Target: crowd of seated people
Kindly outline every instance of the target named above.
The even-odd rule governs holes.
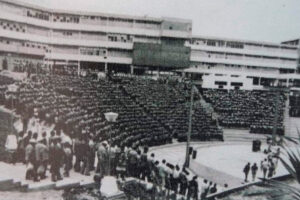
[[[211,103],[213,105],[214,109],[219,115],[219,121],[221,126],[230,127],[246,128],[250,128],[250,133],[256,133],[271,134],[273,130],[274,120],[275,122],[276,104],[276,92],[268,91],[261,91],[253,90],[255,91],[239,90],[230,90],[206,89],[203,91],[203,95],[207,102]],[[283,117],[284,110],[285,104],[285,97],[282,92],[279,97],[278,107],[277,132],[279,134],[284,134]]]
[[[162,81],[157,81],[149,79],[139,79],[135,78],[135,79],[130,80],[123,84],[126,92],[140,105],[149,113],[162,124],[166,126],[172,133],[173,137],[177,137],[181,141],[186,140],[186,134],[188,129],[191,85],[180,83],[166,84]],[[193,121],[191,139],[205,140],[209,140],[213,139],[222,140],[222,130],[216,126],[216,121],[213,120],[211,116],[208,116],[197,100],[199,100],[199,96],[195,95],[194,102],[192,119]]]
[[[138,151],[139,147],[144,146],[162,145],[171,142],[175,133],[178,138],[184,138],[187,131],[189,104],[189,94],[190,88],[183,88],[190,86],[178,85],[172,86],[148,80],[142,85],[146,91],[148,83],[150,88],[156,88],[159,92],[152,91],[152,94],[148,93],[149,97],[158,108],[147,107],[148,100],[135,98],[129,93],[128,88],[132,87],[132,83],[141,83],[137,78],[119,82],[115,82],[108,79],[92,79],[88,77],[78,77],[57,75],[53,74],[49,76],[43,75],[33,76],[30,80],[16,83],[18,90],[13,94],[15,98],[15,113],[22,115],[24,127],[23,134],[18,135],[18,161],[32,163],[26,178],[36,181],[45,178],[45,171],[47,171],[47,163],[40,156],[37,146],[43,146],[42,149],[49,151],[48,160],[51,167],[51,177],[53,181],[61,180],[62,178],[57,169],[65,167],[65,176],[69,176],[69,170],[73,167],[68,160],[70,151],[70,140],[64,140],[65,137],[74,138],[74,154],[77,159],[73,169],[86,175],[92,170],[95,154],[101,141],[111,141],[111,146],[115,149],[132,149],[134,156],[141,156]],[[211,119],[205,115],[196,97],[195,101],[193,119],[194,126],[192,138],[203,139],[214,138],[221,139],[222,134]],[[47,140],[45,132],[36,132],[28,131],[27,126],[32,119],[39,123],[55,126]],[[158,174],[153,174],[158,177],[157,183],[163,187],[169,187],[162,176],[172,169],[164,163],[154,168]],[[119,114],[117,122],[113,123],[106,122],[104,115],[107,112],[115,112]],[[188,184],[180,191],[178,186],[176,190],[183,195],[198,195],[198,191],[193,187],[194,193],[189,192]],[[143,169],[138,176],[137,170],[128,164],[128,174],[142,179]],[[4,105],[9,106],[9,99],[5,98]],[[51,160],[56,154],[61,158]],[[160,109],[164,109],[164,113],[158,113]],[[137,96],[142,95],[137,89]],[[163,100],[157,101],[160,96]],[[114,168],[118,165],[116,160]],[[164,117],[170,119],[165,121]],[[179,176],[179,172],[174,174]],[[172,99],[171,103],[167,102]],[[104,157],[100,156],[99,160]],[[172,172],[168,175],[171,177]]]
[[[160,145],[170,141],[171,136],[166,130],[158,124],[156,120],[150,117],[143,111],[141,107],[131,100],[129,96],[125,96],[119,86],[107,80],[103,79],[97,81],[86,78],[77,78],[69,76],[59,76],[55,75],[49,76],[45,76],[41,75],[26,83],[18,83],[19,90],[15,93],[16,99],[16,112],[22,116],[26,123],[34,114],[35,109],[39,119],[48,125],[55,124],[56,128],[74,136],[78,136],[82,130],[88,131],[100,140],[108,139],[110,132],[112,135],[112,141],[123,145],[139,145],[143,143],[147,143],[151,145]],[[117,112],[120,116],[115,124],[109,126],[104,117],[105,112]],[[6,105],[10,105],[7,100]]]

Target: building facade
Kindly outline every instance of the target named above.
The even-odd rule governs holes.
[[[205,88],[242,89],[260,89],[273,84],[277,81],[282,85],[289,86],[298,84],[298,75],[288,75],[297,73],[299,66],[299,40],[283,42],[282,44],[252,41],[196,36],[192,36],[192,24],[191,20],[171,18],[160,18],[129,16],[87,12],[81,12],[51,9],[29,4],[15,0],[0,0],[0,69],[9,69],[14,70],[18,67],[30,64],[29,67],[38,65],[49,70],[65,68],[71,68],[77,73],[89,69],[106,72],[111,71],[140,74],[151,71],[171,71],[180,74],[190,76],[201,84]]]
[[[288,74],[295,74],[297,70],[297,65],[299,56],[297,47],[287,44],[282,44],[248,41],[229,39],[206,37],[194,37],[185,44],[191,48],[191,61],[190,68],[183,70],[189,74],[193,74],[196,80],[200,80],[203,88],[242,89],[246,89],[250,90],[255,89],[261,89],[266,86],[270,86],[276,82],[279,81],[281,85],[289,86],[293,81],[288,79]]]
[[[87,67],[91,67],[102,71],[106,71],[110,69],[126,72],[134,72],[133,51],[138,49],[134,49],[134,43],[149,44],[155,44],[159,47],[165,44],[170,49],[174,46],[184,48],[184,41],[191,36],[192,24],[190,20],[166,18],[158,18],[115,15],[96,13],[73,12],[61,10],[54,10],[24,3],[18,1],[0,0],[0,61],[3,69],[3,60],[11,67],[19,63],[26,62],[38,62],[42,61],[43,65],[50,68],[65,66],[73,66],[79,69]],[[135,56],[135,60],[139,60],[139,56]]]

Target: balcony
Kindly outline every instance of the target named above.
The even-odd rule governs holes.
[[[262,47],[262,48],[256,50],[250,49],[238,49],[225,47],[221,47],[202,45],[196,45],[186,44],[186,46],[190,46],[192,50],[196,50],[209,51],[224,53],[232,53],[246,55],[266,56],[271,57],[281,57],[285,58],[296,59],[298,58],[297,51],[296,49],[294,52],[288,51],[281,49],[281,51],[270,51]]]
[[[107,63],[126,64],[132,64],[132,58],[120,57],[106,57],[106,58],[102,56],[91,56],[87,55],[71,54],[52,53],[46,53],[45,58],[51,60],[60,60],[77,61],[96,62]]]
[[[16,15],[15,14],[3,11],[2,11],[0,7],[0,19],[3,19],[11,21],[15,21],[20,23],[29,24],[50,29],[67,30],[81,31],[100,32],[121,33],[126,34],[137,35],[141,35],[155,37],[159,37],[160,35],[160,30],[155,30],[143,28],[137,28],[109,26],[96,25],[88,24],[81,24],[67,23],[55,22],[45,21],[33,18]]]
[[[297,62],[288,64],[283,62],[277,61],[279,62],[273,61],[275,62],[264,62],[263,60],[259,61],[261,60],[254,61],[256,60],[237,59],[229,58],[226,59],[222,58],[205,57],[195,56],[191,56],[190,60],[192,61],[190,62],[200,62],[211,63],[220,64],[239,65],[251,66],[260,67],[281,68],[288,69],[296,69],[297,67]]]
[[[26,47],[19,46],[10,44],[6,44],[0,43],[0,51],[14,53],[21,54],[25,54],[39,56],[44,57],[45,53],[46,52],[42,49]]]
[[[111,48],[124,49],[131,50],[133,47],[133,43],[114,42],[106,41],[102,41],[96,40],[98,41],[89,40],[73,39],[59,38],[42,36],[34,35],[25,33],[16,32],[4,30],[0,30],[0,37],[10,38],[25,41],[23,40],[29,41],[47,44],[58,45],[76,46],[85,47],[96,47]]]

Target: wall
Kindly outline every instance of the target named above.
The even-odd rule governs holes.
[[[253,79],[251,78],[246,78],[246,76],[244,75],[239,75],[239,77],[232,77],[232,74],[228,74],[221,76],[216,76],[216,74],[209,74],[207,75],[203,75],[202,78],[203,79],[203,83],[202,87],[205,88],[219,88],[219,86],[215,84],[216,81],[225,82],[223,81],[227,82],[227,85],[224,85],[223,89],[234,89],[235,87],[230,85],[233,82],[238,82],[243,83],[243,86],[240,86],[240,89],[247,90],[251,90],[254,88],[253,83]]]

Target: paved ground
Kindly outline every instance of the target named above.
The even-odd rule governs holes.
[[[9,164],[2,162],[0,162],[0,168],[2,173],[0,175],[0,181],[3,180],[13,179],[15,181],[13,182],[21,181],[21,185],[28,185],[29,190],[37,190],[40,188],[48,188],[61,187],[65,185],[73,184],[77,183],[78,184],[85,184],[92,183],[93,181],[93,173],[89,176],[85,176],[78,173],[76,173],[72,170],[70,173],[70,177],[69,178],[65,178],[62,180],[55,183],[51,181],[49,170],[47,172],[47,178],[44,180],[39,181],[41,182],[34,182],[30,180],[25,180],[26,165],[19,163],[15,165]]]
[[[15,191],[5,192],[0,192],[0,199],[3,200],[62,200],[62,195],[63,191],[55,190],[47,190],[43,191],[40,191],[27,193]]]
[[[243,170],[244,167],[249,161],[252,165],[255,161],[260,168],[260,161],[267,157],[261,152],[252,153],[252,144],[249,142],[227,142],[220,144],[213,143],[209,144],[205,143],[205,144],[201,143],[192,145],[197,151],[197,159],[192,162],[197,165],[194,171],[201,177],[200,180],[204,178],[211,180],[223,186],[226,180],[230,186],[235,186],[242,185],[244,177]],[[181,165],[184,163],[185,153],[185,144],[178,144],[173,146],[167,146],[164,148],[156,148],[151,151],[156,154],[156,158],[159,158],[160,160],[164,159],[168,162]],[[283,175],[287,173],[283,166],[279,163],[277,170],[277,175]],[[262,177],[262,173],[259,169],[256,177]],[[266,146],[263,146],[262,149],[266,148]]]

